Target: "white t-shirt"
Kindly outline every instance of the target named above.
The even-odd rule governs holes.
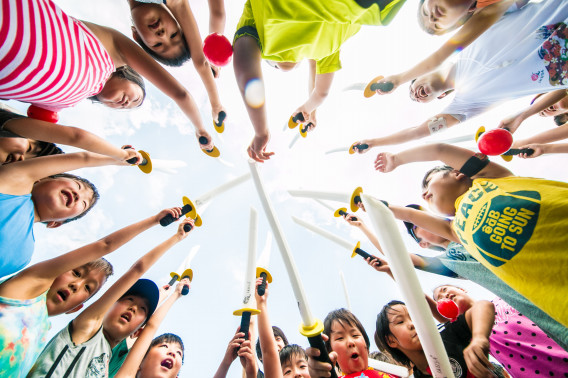
[[[568,0],[547,0],[537,3],[530,3],[520,10],[506,15],[458,55],[455,65],[455,96],[452,102],[442,113],[463,115],[462,121],[477,116],[491,107],[508,100],[568,87],[568,51],[565,47],[568,42],[568,28],[565,23],[568,18]],[[546,25],[563,23],[555,29],[547,29]]]

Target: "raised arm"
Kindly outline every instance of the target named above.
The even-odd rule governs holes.
[[[217,370],[213,378],[225,378],[227,374],[232,363],[237,357],[238,350],[240,346],[244,341],[244,336],[245,336],[243,332],[237,331],[229,343],[222,361]]]
[[[333,81],[334,73],[315,74],[313,89],[310,91],[310,95],[307,101],[298,108],[294,113],[295,115],[300,111],[303,115],[305,120],[310,122],[312,112],[314,112],[323,102],[327,97]],[[312,61],[310,61],[310,73],[312,69]],[[315,69],[315,63],[314,66]],[[310,82],[311,85],[311,79]]]
[[[81,168],[102,166],[109,165],[128,165],[109,157],[88,152],[81,152],[77,153],[46,156],[9,164],[0,167],[0,192],[5,194],[22,195],[30,193],[34,183],[43,178],[60,173],[72,171]]]
[[[0,287],[0,296],[17,299],[29,299],[37,297],[47,290],[58,276],[68,271],[81,266],[91,261],[95,260],[115,251],[141,233],[158,224],[161,218],[169,214],[178,219],[181,214],[181,208],[177,207],[175,208],[163,210],[155,215],[121,229],[97,241],[57,257],[35,264],[21,272],[9,280],[5,281]]]
[[[257,288],[262,283],[262,279],[258,277],[255,287],[255,295],[257,304],[257,308],[261,311],[258,315],[258,331],[262,354],[262,358],[265,376],[270,377],[282,377],[282,370],[278,351],[269,317],[267,303],[267,299],[269,292],[267,283],[265,293],[263,296],[259,296]]]
[[[398,86],[435,70],[441,65],[453,54],[460,49],[466,48],[503,16],[504,12],[515,2],[512,0],[502,0],[500,2],[487,6],[480,10],[476,11],[474,15],[446,42],[437,50],[428,57],[410,69],[399,74],[388,77],[378,82],[390,82],[394,84],[393,90],[387,92],[378,91],[379,94],[392,93]]]
[[[157,330],[171,308],[176,301],[182,296],[181,291],[184,285],[189,283],[189,279],[184,279],[177,284],[175,290],[155,312],[150,318],[128,354],[120,369],[115,376],[117,378],[124,378],[135,377]]]
[[[464,358],[467,364],[468,368],[474,376],[479,377],[489,376],[492,366],[487,357],[489,350],[489,338],[494,323],[495,315],[495,309],[493,303],[484,300],[478,301],[465,313],[466,320],[472,334],[472,338],[470,344],[463,350]]]
[[[474,154],[472,151],[452,145],[440,143],[433,143],[406,150],[396,154],[386,153],[379,153],[375,162],[375,169],[383,173],[390,172],[402,165],[414,162],[427,161],[440,161],[447,165],[459,171],[464,165]],[[514,175],[509,170],[502,166],[493,162],[489,162],[475,177],[489,177],[493,178],[504,177],[508,177]]]
[[[527,138],[522,140],[518,140],[514,142],[513,147],[518,148],[530,144],[544,144],[558,141],[568,139],[568,124],[563,124],[565,125],[555,127],[554,129],[551,129],[538,134]]]
[[[139,154],[134,150],[130,149],[126,150],[113,145],[101,138],[83,129],[70,126],[64,126],[30,118],[17,118],[6,122],[3,129],[9,131],[22,137],[43,141],[73,146],[88,151],[108,156],[120,161],[125,161],[133,157],[138,157]]]
[[[197,23],[189,4],[188,0],[176,0],[167,2],[167,6],[178,21],[182,30],[191,53],[191,57],[194,65],[207,91],[212,109],[213,119],[217,121],[218,113],[223,109],[210,65],[204,55],[202,45],[203,45]]]
[[[526,119],[540,112],[556,103],[562,99],[567,95],[566,89],[561,89],[559,90],[549,92],[541,96],[532,104],[517,114],[501,121],[498,127],[507,129],[513,134]]]
[[[209,10],[210,14],[209,19],[209,34],[214,33],[224,34],[226,18],[224,3],[224,0],[208,0]]]
[[[419,139],[425,138],[435,132],[438,132],[444,129],[439,129],[439,125],[444,125],[448,128],[460,123],[459,120],[448,114],[438,114],[433,117],[425,121],[420,125],[404,129],[387,136],[383,137],[362,140],[357,142],[357,144],[367,144],[369,148],[361,150],[357,149],[355,150],[359,153],[364,153],[375,147],[382,146],[400,144]]]
[[[75,344],[80,344],[90,339],[98,330],[102,324],[103,318],[113,304],[118,301],[125,292],[156,262],[173,246],[185,238],[194,228],[194,221],[190,218],[185,218],[180,224],[176,233],[165,241],[147,253],[135,262],[125,274],[121,277],[95,302],[88,307],[73,320],[73,328],[72,339]],[[193,227],[189,232],[184,231],[184,225],[189,224]]]

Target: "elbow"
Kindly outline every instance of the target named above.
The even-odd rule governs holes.
[[[79,146],[84,145],[87,141],[89,134],[90,133],[82,129],[75,127],[69,127],[70,132],[69,135],[69,140],[66,142],[70,145],[75,146]]]
[[[187,102],[190,98],[189,92],[185,89],[185,88],[181,87],[176,89],[175,90],[174,94],[173,92],[171,98],[178,104]]]

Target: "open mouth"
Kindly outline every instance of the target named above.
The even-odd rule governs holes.
[[[69,297],[69,293],[70,294],[68,290],[61,290],[57,291],[57,293],[59,296],[62,302],[67,300],[66,299]]]
[[[63,191],[60,193],[62,193],[65,205],[65,206],[69,207],[72,203],[73,202],[73,198],[72,193],[71,193],[68,191]]]
[[[12,163],[15,159],[14,155],[12,154],[8,154],[8,155],[4,163],[2,164],[7,164]]]
[[[126,312],[122,314],[121,314],[120,318],[125,320],[126,322],[130,322],[131,318],[132,318],[132,314],[130,312]]]
[[[352,359],[356,359],[360,356],[356,353],[353,353],[350,357]]]
[[[166,368],[168,369],[172,369],[174,364],[173,360],[168,358],[169,359],[166,359],[161,362],[161,366]]]

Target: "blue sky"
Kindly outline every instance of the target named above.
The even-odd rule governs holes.
[[[405,85],[391,96],[366,99],[358,92],[342,92],[343,88],[354,82],[365,82],[380,74],[390,74],[411,66],[442,43],[445,38],[429,36],[419,30],[415,21],[416,3],[409,1],[389,27],[365,28],[343,46],[342,53],[343,70],[337,72],[330,96],[318,111],[318,128],[306,138],[288,147],[297,130],[282,129],[289,116],[307,97],[307,64],[289,73],[279,72],[263,64],[269,122],[273,138],[268,147],[277,154],[259,168],[295,258],[313,314],[322,320],[329,311],[346,306],[339,271],[344,273],[353,311],[362,321],[371,336],[374,332],[374,320],[379,309],[390,299],[402,299],[399,290],[390,278],[371,269],[359,258],[350,259],[348,252],[293,223],[290,217],[296,215],[354,242],[361,240],[364,250],[376,253],[364,236],[333,216],[328,210],[313,201],[290,197],[286,190],[299,188],[350,193],[355,187],[362,186],[365,192],[397,204],[420,203],[420,183],[423,173],[434,164],[423,163],[402,167],[387,175],[376,173],[372,164],[379,150],[397,151],[423,142],[374,150],[363,156],[350,156],[346,152],[326,155],[325,151],[350,144],[358,139],[384,135],[419,123],[440,111],[449,99],[426,105],[410,102]],[[180,161],[175,175],[157,171],[145,176],[135,167],[110,167],[82,170],[78,172],[96,183],[101,193],[101,201],[87,217],[55,230],[46,230],[36,224],[36,247],[33,262],[40,261],[101,238],[119,228],[154,214],[163,208],[180,205],[184,195],[194,199],[229,180],[248,172],[246,150],[253,133],[230,66],[223,69],[217,83],[228,116],[224,135],[213,135],[223,161],[213,159],[200,152],[191,125],[171,101],[149,84],[147,101],[140,109],[118,112],[87,101],[60,113],[61,123],[85,128],[118,145],[131,144],[150,153],[154,158]],[[241,321],[231,313],[240,306],[248,244],[249,207],[254,206],[259,214],[259,254],[269,228],[251,180],[214,199],[202,216],[204,225],[171,250],[144,276],[163,284],[168,273],[177,267],[195,244],[202,246],[192,263],[194,279],[190,293],[174,306],[160,330],[180,334],[186,346],[186,358],[180,376],[212,376],[222,359],[228,342]],[[308,341],[297,332],[300,318],[281,258],[274,243],[269,267],[275,281],[270,287],[269,308],[272,323],[281,327],[291,342],[306,346]],[[126,1],[89,1],[57,0],[64,11],[77,18],[113,27],[129,35],[130,17]],[[174,233],[174,226],[164,228],[156,226],[108,257],[115,267],[115,277],[107,283],[107,287],[141,255]],[[555,168],[566,166],[568,158],[561,156],[545,156],[531,161],[515,160],[507,166],[517,174],[567,181],[568,170]],[[505,104],[440,136],[444,138],[474,133],[479,126],[495,127],[500,119],[527,105],[530,100],[525,98]],[[213,136],[208,99],[193,64],[170,70],[189,90],[200,107],[203,120]],[[242,10],[243,1],[226,1],[227,21],[225,34],[231,39]],[[190,1],[203,37],[207,35],[208,13],[206,0]],[[519,137],[554,127],[551,119],[537,118],[528,121],[518,133]],[[452,280],[418,272],[425,293],[430,293],[432,287]],[[468,289],[478,298],[492,298],[491,294],[471,283],[459,281],[459,285]],[[53,317],[52,335],[66,325],[73,316]],[[409,251],[425,253],[410,238],[403,235]],[[240,364],[236,360],[229,373],[230,377],[240,377]],[[24,110],[26,105],[10,102],[14,106]]]

